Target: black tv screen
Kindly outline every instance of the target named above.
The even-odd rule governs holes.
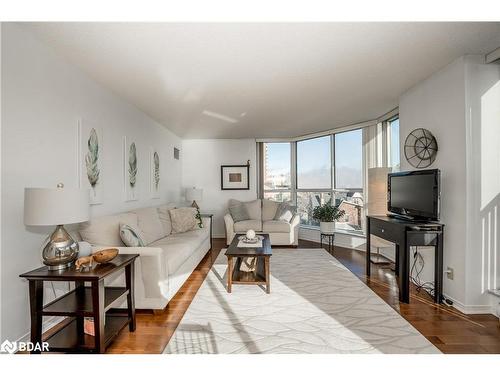
[[[426,170],[406,172],[390,173],[388,176],[388,211],[400,215],[415,219],[428,220],[439,220],[440,177],[440,172],[437,168],[430,170]]]

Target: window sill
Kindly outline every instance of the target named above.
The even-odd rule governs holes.
[[[337,234],[349,235],[354,237],[365,238],[367,238],[366,237],[365,233],[356,231],[351,231],[339,229],[336,229],[334,233]],[[316,231],[320,232],[320,228],[315,226],[301,225],[300,224],[300,228],[303,229]]]

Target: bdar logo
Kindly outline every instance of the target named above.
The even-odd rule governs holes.
[[[0,352],[12,354],[17,351],[17,344],[14,342],[10,342],[9,340],[5,340],[0,346]]]

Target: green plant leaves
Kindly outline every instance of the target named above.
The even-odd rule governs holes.
[[[334,206],[331,202],[331,198],[327,203],[318,206],[314,208],[313,213],[313,219],[317,220],[321,222],[332,222],[339,219],[344,216],[345,212],[344,210],[340,210],[338,206]]]

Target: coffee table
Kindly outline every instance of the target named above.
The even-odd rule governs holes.
[[[232,284],[243,284],[266,285],[266,293],[270,294],[270,258],[272,255],[272,251],[270,241],[269,234],[258,234],[264,237],[262,243],[262,247],[238,247],[239,239],[238,239],[242,234],[237,234],[233,239],[225,254],[228,259],[228,284],[227,289],[228,293],[232,293]],[[240,267],[242,260],[247,257],[256,257],[256,264],[255,271],[249,272],[240,271]],[[237,258],[233,267],[233,258]]]

